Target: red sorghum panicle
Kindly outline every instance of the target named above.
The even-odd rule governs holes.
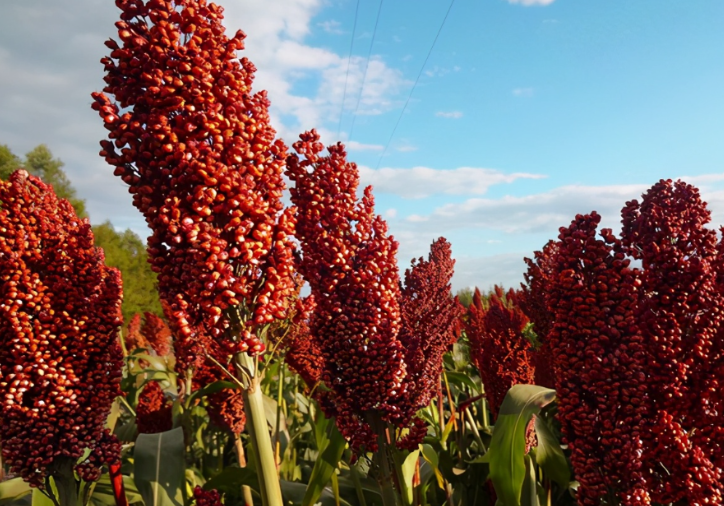
[[[531,354],[531,362],[535,371],[535,384],[551,388],[555,388],[554,358],[551,353],[550,344],[547,337],[552,324],[552,315],[547,306],[546,299],[553,269],[553,263],[557,249],[557,242],[552,240],[545,245],[541,251],[535,251],[533,259],[528,258],[524,259],[528,267],[527,271],[524,275],[525,283],[521,285],[521,289],[518,295],[518,303],[521,309],[533,325],[533,330],[537,336],[538,348]]]
[[[222,8],[204,0],[117,0],[122,19],[117,23],[119,42],[109,39],[110,56],[102,59],[106,72],[104,93],[94,93],[93,108],[100,113],[110,138],[102,142],[101,154],[128,186],[135,206],[142,212],[153,233],[148,240],[148,252],[158,280],[160,296],[171,306],[167,315],[181,340],[203,334],[220,341],[229,327],[228,308],[244,305],[243,319],[252,329],[233,338],[235,342],[244,341],[244,349],[253,354],[263,350],[252,326],[269,323],[286,315],[288,296],[295,290],[292,278],[292,210],[284,211],[281,198],[284,187],[282,175],[286,150],[269,123],[267,94],[251,92],[255,67],[247,58],[237,58],[237,51],[243,49],[243,32],[227,38],[222,22]]]
[[[647,353],[646,368],[652,422],[657,429],[646,432],[648,449],[645,454],[653,500],[666,503],[687,499],[688,504],[722,504],[724,489],[722,478],[724,459],[720,448],[724,442],[722,417],[722,386],[724,382],[724,358],[721,353],[724,334],[724,291],[719,283],[721,267],[715,231],[705,228],[711,217],[696,188],[681,181],[661,180],[643,195],[642,201],[629,201],[622,211],[623,224],[621,250],[641,263],[639,298],[635,314],[643,335]]]
[[[127,325],[125,330],[124,341],[127,353],[131,353],[135,350],[147,348],[150,346],[148,342],[143,334],[141,329],[142,325],[142,316],[139,312],[132,316]]]
[[[321,378],[324,365],[324,361],[321,352],[321,345],[316,337],[310,332],[309,319],[315,306],[313,297],[309,296],[303,299],[301,315],[293,321],[288,335],[285,339],[287,350],[285,357],[285,361],[293,371],[300,375],[309,388],[313,388]]]
[[[494,291],[484,301],[479,289],[475,290],[472,303],[468,309],[468,319],[466,331],[470,345],[471,360],[480,373],[489,407],[493,417],[497,417],[498,411],[507,392],[514,384],[533,384],[534,370],[531,364],[531,344],[522,333],[529,321],[515,302],[515,293],[512,289],[505,293],[501,287],[495,286]]]
[[[623,505],[639,505],[650,504],[641,469],[642,431],[645,413],[647,383],[644,369],[646,358],[635,312],[639,284],[637,272],[629,267],[630,261],[616,249],[621,245],[608,228],[601,230],[601,238],[596,237],[600,216],[594,212],[589,215],[578,215],[569,227],[561,227],[554,266],[555,275],[550,277],[548,304],[555,321],[548,335],[556,362],[556,388],[558,395],[558,416],[565,442],[569,445],[574,473],[580,484],[577,495],[578,501],[582,506],[597,506],[610,494],[615,494]]]
[[[172,415],[172,405],[166,397],[162,388],[159,383],[155,381],[151,381],[144,386],[141,392],[136,410],[136,424],[139,433],[151,434],[163,432],[171,430],[173,424]]]
[[[95,247],[89,220],[81,220],[67,201],[58,199],[50,186],[21,170],[14,173],[7,182],[0,181],[0,354],[0,437],[4,462],[33,486],[41,486],[58,459],[79,459],[87,448],[93,450],[91,457],[75,468],[84,477],[95,479],[100,462],[121,458],[113,438],[104,433],[104,425],[112,403],[119,392],[122,358],[118,332],[122,322],[120,309],[122,294],[120,272],[105,266],[103,251]]]
[[[431,398],[437,391],[442,370],[443,355],[450,349],[457,338],[455,328],[463,308],[451,293],[451,280],[453,275],[455,262],[451,257],[451,246],[443,237],[432,243],[428,259],[418,258],[405,273],[405,282],[401,292],[400,305],[401,325],[398,337],[404,348],[404,357],[407,373],[405,378],[401,397],[391,402],[399,409],[392,421],[403,427],[408,425],[418,410],[428,406]],[[406,439],[410,445],[416,448],[413,436],[417,436],[420,443],[425,434],[419,422],[414,425],[415,430]]]
[[[297,236],[303,255],[298,267],[310,287],[317,306],[310,322],[310,332],[320,340],[325,367],[321,379],[334,394],[338,427],[354,445],[373,444],[369,439],[372,434],[365,418],[368,413],[376,413],[384,419],[394,415],[394,410],[388,410],[389,402],[400,394],[406,372],[403,346],[397,337],[400,325],[399,301],[400,297],[399,277],[395,256],[398,244],[387,234],[387,226],[380,216],[375,216],[371,188],[366,188],[361,202],[356,198],[359,176],[355,165],[346,161],[346,154],[341,144],[330,146],[328,156],[320,156],[323,147],[316,132],[312,131],[301,135],[294,148],[304,159],[293,154],[287,158],[287,173],[296,186],[291,189],[292,201],[298,208]]]
[[[172,337],[170,329],[164,320],[155,314],[150,312],[145,312],[143,324],[141,328],[141,333],[155,353],[160,357],[168,356],[171,352]]]
[[[221,495],[217,490],[203,490],[200,486],[196,486],[193,492],[195,503],[196,506],[222,506]]]

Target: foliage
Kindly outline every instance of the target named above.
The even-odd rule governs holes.
[[[157,282],[156,275],[152,270],[147,260],[147,255],[145,246],[139,237],[129,229],[123,232],[118,232],[109,221],[93,226],[96,244],[106,252],[106,263],[110,266],[118,268],[121,272],[124,285],[124,297],[122,309],[124,320],[127,321],[135,314],[148,311],[159,315],[163,314],[156,287]]]
[[[461,305],[467,309],[472,303],[473,299],[474,291],[471,287],[466,287],[457,291],[456,295]]]
[[[11,174],[17,169],[22,168],[23,164],[22,160],[13,153],[7,145],[0,144],[0,179],[4,181],[8,180]]]

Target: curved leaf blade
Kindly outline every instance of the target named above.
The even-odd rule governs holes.
[[[526,467],[525,460],[526,430],[531,417],[555,399],[555,391],[550,389],[534,385],[514,385],[508,392],[502,404],[494,427],[490,446],[485,459],[490,465],[490,476],[501,504],[505,506],[520,506],[523,483],[526,475]]]
[[[544,421],[537,417],[534,423],[538,442],[536,453],[536,462],[544,471],[549,478],[560,486],[562,490],[566,490],[569,486],[571,475],[569,466],[560,444]]]
[[[6,481],[0,482],[0,505],[11,504],[18,500],[25,495],[30,494],[33,490],[30,486],[19,477],[13,478]]]
[[[185,450],[183,430],[179,427],[169,431],[155,434],[139,434],[136,440],[134,456],[134,480],[139,492],[143,498],[145,506],[183,506],[183,491],[185,484]]]
[[[334,422],[328,425],[328,431],[325,438],[326,442],[321,441],[317,442],[322,450],[319,457],[316,461],[305,492],[302,502],[303,506],[312,506],[318,501],[342,457],[344,451],[347,443]]]

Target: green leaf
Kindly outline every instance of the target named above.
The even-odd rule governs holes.
[[[413,480],[420,453],[420,450],[415,450],[408,455],[400,467],[403,480],[403,483],[400,484],[403,489],[403,499],[406,504],[412,504],[413,500]]]
[[[109,474],[103,474],[98,481],[91,497],[91,502],[100,506],[115,506],[116,503]],[[124,490],[129,504],[138,503],[142,502],[142,498],[134,482],[132,477],[123,475]]]
[[[237,494],[240,489],[245,485],[255,490],[258,490],[259,484],[256,472],[248,467],[244,468],[232,467],[227,467],[216,476],[207,481],[204,485],[204,490],[217,490],[224,493],[231,494]]]
[[[143,498],[145,506],[183,506],[183,489],[185,482],[185,450],[183,430],[179,427],[169,431],[155,434],[139,434],[136,440],[134,456],[134,479],[138,489]]]
[[[137,435],[137,426],[134,418],[124,424],[116,427],[114,433],[118,439],[122,442],[128,443],[134,441]]]
[[[215,381],[193,392],[188,398],[187,405],[191,406],[195,400],[217,393],[225,389],[236,389],[239,387],[236,383],[229,381]]]
[[[490,445],[485,460],[490,465],[490,477],[494,485],[500,503],[504,506],[521,506],[521,497],[522,487],[526,472],[525,458],[526,430],[531,417],[555,399],[555,390],[533,385],[514,385],[508,392],[502,404],[494,427]]]
[[[105,427],[111,432],[113,432],[115,428],[116,424],[121,412],[121,406],[120,401],[117,397],[112,404],[110,412],[107,418]]]
[[[537,417],[535,421],[535,427],[538,443],[536,454],[536,462],[545,472],[547,476],[564,490],[568,488],[571,476],[569,467],[565,456],[559,443],[550,429],[543,419]]]
[[[525,476],[522,487],[521,502],[521,506],[540,506],[539,497],[537,491],[537,484],[535,467],[529,455],[525,455]]]
[[[285,505],[290,503],[296,506],[303,505],[303,498],[306,493],[306,486],[302,483],[291,482],[284,480],[280,480],[281,488]],[[337,502],[331,489],[325,488],[315,504],[319,503],[323,506],[336,506]],[[350,506],[352,504],[341,498],[339,504],[343,506]]]
[[[32,492],[32,499],[31,506],[55,506],[52,500],[44,493],[40,490],[36,488]]]
[[[151,367],[146,369],[149,372],[152,372],[148,370],[150,369],[162,372],[166,372],[168,369],[168,365],[164,357],[154,356],[142,351],[140,352],[135,352],[129,355],[129,357],[137,359],[142,359],[148,362]]]
[[[327,424],[328,428],[327,432],[318,443],[321,451],[319,457],[316,461],[305,492],[302,502],[303,506],[311,506],[316,503],[327,485],[338,464],[342,457],[347,442],[337,428],[335,423],[330,420]]]
[[[454,426],[455,420],[452,416],[446,424],[442,435],[440,439],[441,443],[445,444],[448,438],[451,433]]]
[[[0,483],[0,505],[10,504],[14,502],[25,495],[30,494],[33,490],[30,486],[19,477],[17,477]]]
[[[469,375],[465,373],[461,372],[453,371],[446,371],[445,374],[450,384],[454,384],[460,386],[467,386],[472,392],[479,393],[481,389],[480,383],[476,383],[474,379]]]
[[[444,478],[442,473],[439,468],[439,459],[438,454],[432,446],[428,444],[422,444],[422,455],[425,460],[431,467],[435,475],[438,487],[443,490],[445,489]]]

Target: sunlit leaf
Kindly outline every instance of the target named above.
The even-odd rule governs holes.
[[[323,423],[327,427],[327,431],[318,443],[321,452],[319,458],[317,458],[302,501],[303,506],[311,506],[316,503],[330,479],[342,457],[347,442],[337,428],[335,423],[331,420]],[[323,418],[320,414],[318,418]]]
[[[500,503],[504,506],[521,506],[521,497],[522,487],[526,472],[525,456],[526,438],[526,430],[531,417],[555,399],[555,390],[533,385],[514,385],[508,392],[502,404],[495,424],[489,449],[485,456],[484,461],[489,463],[490,469],[490,477],[494,485]]]
[[[13,503],[22,497],[31,493],[33,489],[19,477],[0,482],[0,505],[4,505]]]
[[[535,427],[538,443],[536,454],[536,462],[544,471],[549,478],[556,483],[564,490],[568,487],[571,478],[570,469],[565,456],[559,443],[544,420],[540,418],[536,418],[535,423]]]
[[[134,479],[139,491],[143,498],[145,506],[183,506],[183,488],[185,484],[185,447],[183,431],[180,427],[169,431],[155,434],[141,434],[137,437],[135,446]]]

